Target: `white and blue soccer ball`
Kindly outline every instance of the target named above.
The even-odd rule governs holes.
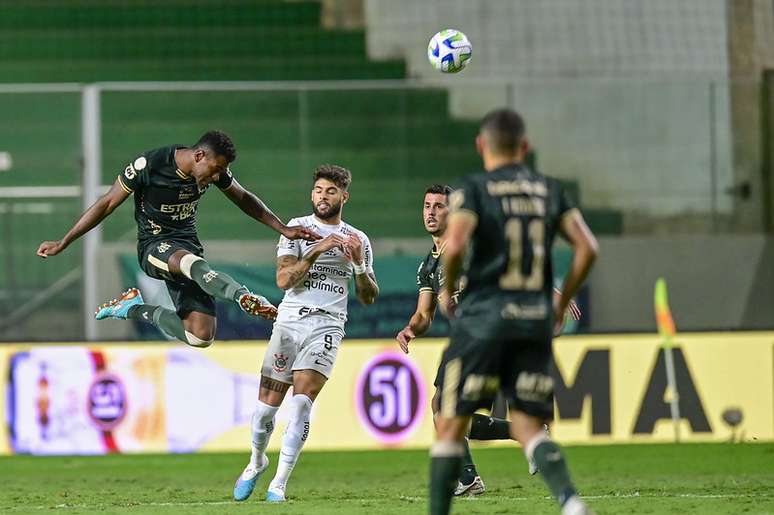
[[[444,73],[457,73],[464,69],[471,59],[472,55],[472,46],[466,35],[460,31],[453,29],[445,29],[434,35],[429,41],[427,53],[429,60],[434,67]]]

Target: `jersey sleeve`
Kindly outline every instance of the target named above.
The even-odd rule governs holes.
[[[373,252],[370,241],[365,233],[361,233],[361,236],[364,265],[366,268],[366,272],[372,274],[374,273],[373,266]]]
[[[469,179],[463,179],[449,196],[449,213],[463,214],[474,217],[477,221],[480,215],[480,203],[478,199],[478,195],[475,183]]]
[[[567,190],[557,181],[559,192],[559,207],[558,214],[560,218],[574,209],[578,209],[576,205],[570,197]]]
[[[232,184],[234,180],[233,175],[230,168],[226,168],[225,172],[219,174],[219,177],[215,184],[219,189],[224,190],[228,189]]]
[[[124,170],[118,177],[121,187],[128,193],[133,193],[148,184],[148,177],[150,172],[150,168],[148,160],[145,155],[140,155],[126,166]]]
[[[429,274],[426,270],[426,260],[423,260],[419,265],[417,272],[416,279],[417,285],[419,292],[428,291],[432,292],[434,291],[431,278]]]
[[[300,244],[299,240],[291,240],[282,235],[281,234],[277,246],[277,257],[289,256],[300,257],[301,253]],[[298,225],[298,221],[294,218],[288,222],[288,226]]]

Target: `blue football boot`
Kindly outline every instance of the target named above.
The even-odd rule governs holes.
[[[269,464],[268,458],[264,453],[260,466],[257,468],[251,464],[246,467],[243,472],[237,480],[234,487],[233,494],[235,501],[243,501],[250,497],[261,474],[268,468]]]
[[[100,320],[108,318],[121,319],[126,320],[129,309],[133,306],[139,305],[144,303],[141,293],[137,288],[130,288],[118,298],[108,302],[99,307],[95,313],[95,319]]]
[[[275,503],[286,502],[285,491],[285,485],[276,485],[272,482],[269,487],[267,492],[266,499],[267,502]]]

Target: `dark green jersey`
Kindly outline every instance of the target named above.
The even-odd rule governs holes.
[[[140,245],[150,240],[169,239],[193,240],[198,244],[196,229],[196,216],[199,200],[208,187],[199,188],[194,178],[187,176],[177,168],[175,160],[175,150],[186,147],[179,145],[173,145],[144,152],[130,163],[119,177],[120,184],[127,192],[135,194],[135,218],[138,228],[138,240]],[[213,183],[221,189],[226,189],[231,185],[233,178],[228,170]]]
[[[434,245],[425,259],[421,262],[417,271],[417,284],[420,293],[426,291],[431,292],[437,297],[441,292],[445,283],[444,271],[442,266],[440,266],[441,256],[444,249],[443,244],[439,249]],[[460,288],[456,288],[454,294],[454,300],[457,301],[461,292]]]
[[[477,222],[466,257],[464,273],[465,295],[461,300],[458,313],[461,322],[475,318],[481,329],[535,337],[550,336],[553,315],[552,304],[552,285],[553,275],[551,248],[561,220],[573,207],[559,181],[539,174],[522,165],[509,165],[488,173],[480,173],[465,177],[450,197],[450,212],[473,217]]]
[[[437,249],[434,245],[427,257],[421,262],[417,271],[417,285],[420,292],[427,291],[434,293],[435,295],[439,294],[443,285],[442,275],[443,269],[439,266],[440,262],[440,257],[443,249]]]

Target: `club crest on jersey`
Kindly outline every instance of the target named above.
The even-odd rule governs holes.
[[[283,372],[287,369],[288,363],[288,357],[281,353],[277,354],[275,352],[274,356],[275,360],[274,359],[273,369],[277,372]]]
[[[170,243],[165,242],[161,242],[157,247],[158,252],[162,254],[167,252],[171,247]]]
[[[162,228],[160,225],[149,219],[148,221],[150,226],[150,232],[155,235],[159,234],[162,230]]]

